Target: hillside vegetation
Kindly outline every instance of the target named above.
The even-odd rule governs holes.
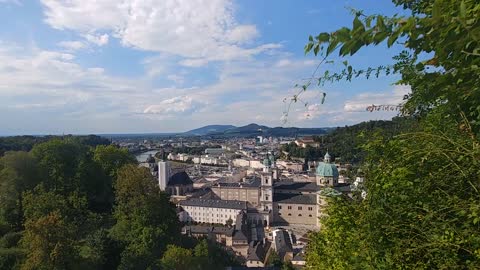
[[[180,234],[180,226],[174,205],[170,203],[168,194],[160,191],[157,183],[148,169],[138,166],[136,160],[127,150],[111,145],[96,144],[104,140],[100,138],[67,136],[61,139],[55,137],[39,143],[34,138],[10,138],[8,142],[21,150],[33,149],[29,151],[8,151],[0,159],[0,269],[170,269],[171,265],[184,259],[182,251],[196,255],[188,258],[188,269],[219,269],[236,263],[229,254],[215,244],[184,237]]]
[[[327,150],[333,157],[339,161],[347,163],[358,164],[362,162],[366,156],[363,146],[375,135],[381,135],[388,139],[392,139],[403,132],[415,130],[418,126],[417,120],[409,117],[396,117],[391,120],[380,120],[364,122],[355,125],[342,127],[338,127],[326,134],[321,136],[313,136],[314,140],[319,143],[319,147],[311,147],[303,148],[298,146],[293,142],[282,147],[283,151],[288,152],[290,157],[306,158],[308,160],[322,160]]]
[[[353,56],[364,47],[374,45],[403,46],[404,50],[394,58],[394,65],[360,68],[351,66],[347,61],[343,62],[344,68],[341,72],[329,71],[317,78],[320,85],[341,80],[350,81],[364,76],[370,79],[393,72],[402,78],[397,83],[411,86],[411,92],[402,105],[402,114],[413,116],[418,120],[418,126],[412,130],[402,130],[395,136],[379,133],[370,134],[362,147],[366,152],[362,168],[365,175],[363,194],[354,194],[353,198],[345,197],[330,198],[326,214],[321,220],[322,228],[320,232],[312,233],[307,252],[307,266],[313,269],[480,269],[480,46],[480,3],[475,0],[392,0],[395,4],[404,9],[406,16],[395,15],[391,16],[365,14],[361,11],[353,11],[353,26],[341,28],[331,33],[321,33],[309,39],[305,50],[326,59],[333,54],[339,54],[340,58]]]

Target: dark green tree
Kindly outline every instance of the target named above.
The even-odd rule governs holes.
[[[160,261],[160,264],[163,269],[182,270],[189,270],[194,269],[198,266],[194,264],[194,262],[191,250],[176,246],[177,245],[168,245],[167,248]]]
[[[123,166],[127,164],[136,164],[137,162],[134,156],[129,153],[127,149],[121,148],[114,145],[100,145],[95,148],[94,155],[94,159],[112,179],[116,179],[117,171]]]
[[[143,269],[154,266],[156,262],[162,255],[165,250],[168,243],[175,243],[175,239],[179,239],[180,227],[174,206],[169,202],[169,198],[167,194],[159,190],[157,182],[153,178],[147,168],[140,168],[135,165],[126,165],[118,171],[118,177],[115,183],[115,200],[114,215],[116,223],[111,230],[112,238],[120,242],[124,245],[119,269]]]
[[[37,163],[34,157],[29,152],[7,152],[0,160],[0,222],[5,224],[16,230],[20,230],[22,228],[23,218],[22,193],[35,187],[41,180]]]

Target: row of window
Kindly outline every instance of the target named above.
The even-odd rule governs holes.
[[[307,207],[308,211],[313,211],[313,207],[308,207],[308,209]],[[302,210],[303,208],[302,206],[298,206],[298,210]],[[292,209],[292,206],[287,206],[287,209],[290,210]],[[282,206],[280,205],[278,205],[278,209],[282,209]]]
[[[224,220],[218,219],[212,219],[212,220],[205,218],[206,219],[198,218],[200,219],[195,219],[195,220],[191,218],[190,218],[187,220],[191,222],[194,221],[198,222],[213,223],[224,223]]]
[[[229,209],[219,208],[215,208],[211,209],[213,208],[206,209],[203,207],[190,207],[188,206],[184,208],[187,210],[199,210],[210,211],[214,211],[216,210],[222,212],[233,212],[236,210]]]
[[[292,214],[290,213],[288,213],[288,216],[292,216]],[[311,213],[310,215],[309,213],[308,217],[312,217]],[[282,214],[280,213],[277,214],[280,216],[282,216]],[[298,214],[299,217],[303,216],[301,215],[303,214]]]
[[[209,214],[207,213],[198,213],[199,216],[207,216],[208,218]],[[224,215],[222,214],[216,214],[217,219],[218,217],[222,217],[223,219]],[[193,216],[197,216],[197,213],[196,212],[192,212],[191,215]],[[232,218],[232,216],[225,215],[225,218],[228,217]],[[213,217],[216,215],[212,214],[210,215]]]

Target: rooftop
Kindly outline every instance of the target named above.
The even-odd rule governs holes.
[[[220,200],[198,199],[190,199],[188,200],[184,200],[179,202],[179,205],[184,206],[208,207],[211,208],[222,208],[231,209],[246,210],[247,208],[246,202],[233,200]]]
[[[194,183],[185,171],[181,171],[183,172],[178,172],[172,175],[169,180],[168,183],[169,186],[182,185],[190,185]]]
[[[251,242],[249,246],[247,260],[259,261],[264,262],[269,249],[271,244],[268,241],[264,243],[260,241],[256,243],[252,242]]]
[[[278,203],[299,204],[303,204],[314,205],[318,202],[317,201],[316,195],[312,194],[299,194],[279,193],[274,193],[273,201]]]
[[[281,258],[283,258],[286,252],[292,252],[293,250],[291,241],[288,232],[284,230],[277,230],[274,239],[274,245],[276,249],[277,252]]]
[[[310,182],[300,182],[286,181],[282,181],[280,182],[276,182],[274,187],[275,189],[286,190],[307,191],[315,192],[319,190],[319,188],[316,183]]]
[[[245,188],[252,187],[256,188],[260,187],[261,183],[259,178],[253,178],[255,179],[251,179],[244,182],[237,182],[233,183],[225,182],[221,182],[217,183],[214,187],[219,187],[238,188]]]

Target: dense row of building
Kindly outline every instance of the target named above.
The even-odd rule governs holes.
[[[338,172],[343,168],[331,161],[331,157],[327,152],[322,162],[306,162],[291,160],[277,160],[271,152],[257,148],[249,148],[245,142],[233,151],[228,147],[217,148],[200,156],[181,154],[170,154],[167,159],[158,161],[151,157],[143,165],[149,168],[158,179],[160,189],[170,194],[172,200],[177,206],[179,220],[184,224],[183,233],[195,237],[204,237],[220,243],[245,259],[245,264],[250,267],[262,267],[273,250],[283,259],[300,266],[305,263],[302,250],[306,241],[298,241],[303,234],[293,233],[296,228],[305,228],[305,232],[309,230],[318,230],[320,226],[319,220],[326,205],[326,196],[338,195],[350,192],[350,185],[346,184]],[[171,161],[180,161],[187,167],[183,170],[174,169]],[[296,142],[299,146],[309,145],[316,142],[303,139]],[[221,168],[201,165],[218,165],[220,161],[227,166]],[[217,161],[214,162],[201,162],[207,158]]]

